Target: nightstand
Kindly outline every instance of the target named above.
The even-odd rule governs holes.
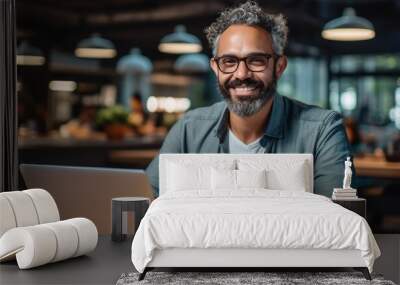
[[[124,241],[127,237],[127,212],[134,212],[135,220],[135,231],[138,229],[140,222],[144,216],[150,204],[150,199],[143,197],[120,197],[112,199],[112,241]]]
[[[333,202],[338,204],[345,208],[350,210],[358,214],[364,218],[366,218],[366,199],[362,198],[355,198],[357,199],[347,200],[342,200],[332,199]]]

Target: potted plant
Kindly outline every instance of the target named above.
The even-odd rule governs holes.
[[[125,110],[123,106],[119,105],[116,105],[108,107],[99,110],[96,116],[96,124],[99,128],[104,130],[106,134],[107,138],[114,140],[120,140],[124,138],[129,131],[128,121],[129,113]]]

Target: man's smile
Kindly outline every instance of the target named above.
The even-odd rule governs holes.
[[[232,87],[234,88],[229,88],[230,94],[232,96],[251,96],[258,95],[260,90],[258,86],[253,86],[241,85],[243,86]]]
[[[249,78],[244,80],[240,80],[236,79],[231,81],[226,84],[226,88],[229,93],[229,95],[234,97],[241,96],[245,97],[249,96],[253,97],[259,95],[264,86],[262,82],[252,79]]]

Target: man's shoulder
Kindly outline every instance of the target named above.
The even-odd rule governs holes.
[[[221,101],[206,107],[201,107],[188,111],[184,116],[184,120],[189,121],[205,120],[212,121],[217,121],[220,117],[225,109],[226,105],[225,101]]]
[[[289,111],[294,118],[296,120],[314,122],[318,123],[319,122],[326,122],[332,119],[332,120],[337,119],[341,119],[341,115],[337,112],[332,110],[325,109],[318,106],[314,105],[307,104],[288,97],[282,96],[285,102],[288,107]]]

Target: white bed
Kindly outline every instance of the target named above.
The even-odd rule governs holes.
[[[332,202],[328,198],[313,194],[313,157],[309,154],[269,154],[253,155],[221,154],[161,154],[159,167],[160,179],[160,197],[153,202],[141,223],[132,243],[132,261],[137,270],[143,274],[139,277],[143,279],[147,270],[157,267],[295,267],[352,267],[361,269],[367,279],[372,269],[374,261],[381,254],[366,220],[356,214]]]

